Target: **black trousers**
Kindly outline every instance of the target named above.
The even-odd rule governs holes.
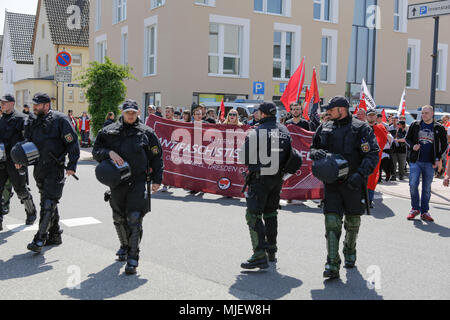
[[[364,212],[364,207],[361,201],[362,197],[362,188],[356,191],[349,188],[347,183],[335,183],[333,184],[325,184],[324,212],[325,214],[332,213],[338,214],[342,216],[344,215],[362,215]]]
[[[60,229],[59,222],[60,218],[58,210],[56,206],[59,202],[62,196],[65,182],[65,172],[63,168],[43,168],[35,167],[34,173],[34,177],[40,194],[41,216],[42,220],[43,208],[44,204],[46,200],[50,200],[55,203],[55,210],[53,213],[53,217],[50,225],[49,232],[50,234],[54,234],[58,233]]]
[[[6,162],[0,165],[0,194],[2,194],[6,183],[9,178],[13,187],[19,198],[20,199],[26,198],[30,194],[26,186],[27,178],[26,173],[26,169],[24,169],[22,176],[16,168],[14,164],[11,160],[7,160]]]

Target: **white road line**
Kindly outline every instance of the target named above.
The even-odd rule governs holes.
[[[30,231],[37,231],[38,229],[38,225],[36,224],[32,226],[23,225],[19,224],[14,224],[12,225],[6,225],[6,227],[9,231],[13,232]]]
[[[97,224],[101,224],[102,222],[92,217],[85,217],[83,218],[68,219],[62,220],[59,222],[63,224],[67,227],[77,227]],[[20,232],[25,231],[23,232],[32,231],[37,231],[39,226],[37,222],[33,226],[29,226],[22,224],[18,224],[6,225],[6,227],[9,231],[16,232]]]
[[[75,227],[89,225],[98,224],[102,223],[96,219],[92,217],[83,217],[85,218],[81,218],[69,219],[61,220],[61,223],[67,226],[68,227]]]

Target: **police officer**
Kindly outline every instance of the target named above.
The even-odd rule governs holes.
[[[249,227],[253,251],[253,256],[241,265],[243,269],[268,268],[268,257],[271,262],[276,261],[277,243],[277,232],[278,226],[277,217],[283,180],[283,165],[287,162],[291,148],[291,137],[287,128],[276,121],[277,110],[274,103],[262,103],[259,108],[260,117],[259,126],[250,132],[246,138],[245,143],[240,151],[240,161],[249,167],[244,190],[248,187],[246,198],[247,205],[246,220]],[[261,150],[266,146],[268,150]]]
[[[36,209],[30,191],[27,187],[27,171],[25,167],[17,171],[9,153],[16,143],[24,141],[24,124],[27,116],[22,113],[18,112],[14,109],[15,103],[14,95],[7,94],[0,98],[2,113],[0,120],[0,195],[2,195],[8,180],[9,179],[21,202],[25,206],[26,216],[26,225],[32,225],[36,219]],[[4,199],[9,202],[10,199]],[[0,225],[2,219],[0,217]]]
[[[95,142],[93,153],[94,159],[99,162],[106,161],[110,159],[119,166],[123,166],[126,161],[131,168],[131,177],[124,182],[111,188],[111,197],[110,202],[113,212],[113,220],[121,246],[117,254],[121,261],[128,260],[125,270],[126,274],[135,274],[139,259],[139,246],[142,236],[142,225],[143,217],[147,212],[145,196],[145,186],[147,174],[153,183],[151,191],[156,192],[159,188],[162,181],[163,167],[162,150],[158,139],[153,130],[145,125],[140,123],[138,119],[139,108],[137,103],[132,100],[127,100],[122,107],[123,114],[119,121],[104,128],[100,131]]]
[[[324,206],[326,235],[328,256],[323,277],[328,278],[338,278],[341,261],[338,250],[341,233],[343,216],[345,215],[344,227],[346,231],[344,244],[345,268],[353,268],[356,261],[356,242],[362,215],[364,211],[361,199],[367,178],[373,172],[377,165],[379,148],[373,131],[367,123],[353,118],[349,111],[350,104],[346,98],[338,96],[330,100],[328,105],[322,107],[331,119],[319,127],[314,135],[310,157],[314,161],[318,161],[326,157],[328,153],[341,156],[348,162],[348,179],[325,183],[325,201]]]
[[[57,205],[62,196],[64,184],[66,179],[64,175],[70,176],[74,175],[76,171],[77,162],[80,156],[80,150],[76,133],[67,116],[51,109],[51,101],[48,95],[43,93],[36,93],[33,98],[33,109],[34,115],[30,116],[25,126],[25,137],[27,141],[35,144],[39,151],[40,158],[34,168],[34,177],[41,196],[40,206],[41,206],[39,227],[38,231],[33,240],[27,247],[31,251],[40,253],[44,245],[62,245],[61,232],[59,224],[59,215]],[[69,161],[66,169],[65,166],[66,155],[68,155]],[[17,169],[22,166],[16,164]]]

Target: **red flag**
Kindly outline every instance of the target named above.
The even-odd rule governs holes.
[[[362,93],[359,106],[358,109],[363,109],[367,111],[367,107],[365,98],[365,94],[363,93]]]
[[[285,107],[288,112],[290,112],[290,104],[298,101],[301,94],[304,82],[305,76],[305,68],[304,57],[299,67],[290,79],[281,99],[281,100]]]
[[[311,82],[310,90],[308,92],[307,90],[308,94],[306,97],[306,104],[305,104],[303,116],[306,120],[310,120],[309,113],[310,106],[314,104],[318,104],[320,101],[320,97],[318,88],[316,72],[315,67],[313,70],[313,74]]]
[[[400,117],[401,116],[405,116],[406,110],[406,91],[405,89],[402,95],[401,100],[398,111],[397,115]]]
[[[359,109],[357,106],[354,111],[353,115],[356,115]]]
[[[304,119],[309,121],[310,120],[308,115],[309,113],[310,97],[311,91],[306,88],[305,101],[303,111],[303,117]]]
[[[223,121],[225,118],[225,110],[224,99],[222,99],[220,109],[220,121]]]
[[[387,119],[385,109],[383,109],[382,112],[382,122],[386,123],[387,121]]]

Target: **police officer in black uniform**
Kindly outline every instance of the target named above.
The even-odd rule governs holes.
[[[261,117],[258,127],[250,132],[246,138],[245,143],[240,151],[240,161],[248,166],[248,172],[245,189],[248,184],[248,191],[246,195],[247,206],[246,219],[249,229],[254,254],[248,261],[241,264],[243,269],[268,268],[267,253],[271,262],[276,261],[277,243],[277,232],[278,226],[277,217],[283,180],[283,165],[287,162],[291,148],[291,137],[286,127],[276,122],[277,109],[274,103],[261,103],[259,110]],[[267,150],[259,151],[267,145]]]
[[[340,180],[330,183],[325,183],[325,200],[324,207],[327,248],[328,254],[324,274],[325,278],[338,278],[341,261],[339,255],[339,242],[341,234],[343,216],[345,215],[344,227],[346,231],[344,245],[345,267],[350,268],[354,267],[356,260],[356,241],[364,208],[361,200],[369,176],[377,166],[379,155],[379,147],[373,131],[368,124],[353,118],[349,111],[350,104],[346,98],[338,96],[330,100],[329,104],[322,107],[330,117],[330,121],[324,123],[316,130],[311,148],[310,158],[314,161],[318,161],[327,157],[327,153],[342,156],[348,163],[348,174],[346,180]]]
[[[113,220],[121,246],[117,254],[121,261],[128,260],[125,270],[126,274],[135,274],[139,259],[139,246],[142,236],[142,223],[144,215],[148,212],[145,196],[145,186],[147,177],[153,182],[152,191],[156,192],[159,188],[162,181],[163,169],[162,149],[158,139],[153,130],[147,126],[139,122],[138,118],[139,106],[134,100],[127,100],[122,107],[123,114],[119,121],[102,129],[99,133],[95,142],[93,153],[94,159],[99,162],[111,160],[119,166],[123,166],[126,161],[131,168],[131,178],[111,188],[111,197],[110,202],[113,212]]]
[[[36,93],[33,98],[33,109],[34,115],[31,115],[25,125],[25,137],[26,141],[34,143],[39,151],[39,159],[34,168],[34,177],[41,196],[39,229],[33,240],[27,247],[31,251],[40,253],[44,245],[60,245],[62,242],[61,236],[62,232],[59,225],[59,214],[57,206],[62,196],[64,184],[67,176],[71,176],[75,174],[78,160],[80,156],[80,150],[77,135],[67,116],[51,109],[51,101],[48,95],[43,93]],[[69,161],[67,167],[65,165],[66,155],[68,155]],[[18,163],[15,168],[21,167]]]
[[[30,191],[27,187],[27,171],[25,167],[17,171],[9,153],[16,143],[24,141],[23,133],[24,131],[24,124],[27,116],[22,113],[15,111],[14,107],[15,103],[14,95],[7,94],[0,98],[2,113],[0,120],[0,195],[3,194],[6,184],[9,179],[21,202],[25,206],[26,216],[26,225],[32,225],[36,219],[36,209]],[[0,212],[0,231],[3,218]]]

